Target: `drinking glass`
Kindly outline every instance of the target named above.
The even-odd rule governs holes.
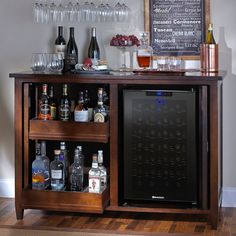
[[[62,3],[60,2],[58,6],[56,11],[57,13],[57,21],[59,22],[63,22],[65,18],[65,9]]]
[[[119,1],[115,6],[114,9],[114,21],[119,22],[121,21],[122,17],[122,6]]]
[[[70,1],[65,7],[66,13],[66,17],[68,22],[73,22],[75,17],[75,9],[73,3]]]
[[[63,61],[63,57],[62,54],[58,53],[54,53],[50,54],[47,54],[47,68],[49,72],[56,73],[60,73],[62,70],[64,65]]]
[[[82,21],[82,10],[80,5],[78,1],[75,3],[74,9],[75,7],[75,20],[78,22]]]
[[[38,2],[35,2],[33,8],[33,12],[34,22],[36,23],[40,23],[41,19],[40,18],[40,6]]]
[[[41,73],[45,71],[46,67],[46,61],[45,54],[43,53],[33,53],[31,59],[31,68],[34,73]]]

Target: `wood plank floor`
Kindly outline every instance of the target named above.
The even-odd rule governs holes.
[[[206,223],[205,219],[198,217],[191,218],[188,216],[184,216],[160,214],[129,213],[125,212],[120,213],[106,212],[102,215],[77,213],[53,212],[49,212],[38,210],[25,210],[24,215],[24,219],[17,221],[15,217],[14,199],[0,198],[0,227],[9,228],[45,229],[64,231],[75,231],[98,232],[111,233],[154,235],[162,233],[162,235],[169,234],[181,234],[190,235],[194,234],[207,235],[236,235],[236,208],[222,208],[220,212],[220,220],[218,230],[211,230],[211,227]]]

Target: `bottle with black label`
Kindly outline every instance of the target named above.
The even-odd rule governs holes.
[[[64,67],[62,71],[64,71],[65,67],[65,62],[66,46],[66,42],[63,36],[63,28],[62,26],[58,26],[58,35],[55,41],[54,50],[55,53],[61,54],[62,57],[64,62]]]
[[[74,27],[70,27],[70,35],[69,40],[67,45],[66,58],[66,69],[67,71],[71,71],[75,69],[75,66],[78,62],[78,51],[74,35]]]
[[[88,56],[92,61],[93,65],[97,65],[98,63],[99,58],[100,60],[100,51],[96,36],[96,28],[94,27],[93,26],[92,31],[91,39],[88,51]]]
[[[59,117],[61,121],[69,121],[70,119],[70,108],[71,104],[70,99],[68,95],[68,89],[67,84],[64,84],[63,87],[63,94],[60,100],[59,113]]]
[[[38,119],[43,120],[49,120],[50,118],[50,110],[49,101],[49,97],[47,93],[48,86],[47,84],[43,84],[42,89],[42,93],[40,98],[39,99],[39,112]]]

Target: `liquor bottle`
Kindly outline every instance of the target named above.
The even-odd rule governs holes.
[[[88,59],[89,57],[92,61],[93,66],[94,65],[98,65],[98,61],[100,58],[100,51],[96,36],[96,28],[94,27],[93,26],[92,31],[91,39],[88,51]]]
[[[84,95],[83,91],[80,91],[79,94],[79,98],[78,103],[75,108],[74,113],[74,120],[77,122],[87,122],[89,121],[88,110],[84,105]]]
[[[140,41],[140,45],[137,49],[137,59],[139,67],[144,68],[142,69],[149,68],[151,65],[151,60],[153,52],[153,50],[151,46],[149,46],[149,44],[148,33],[143,33],[142,32]]]
[[[106,109],[103,103],[103,88],[98,88],[98,100],[97,105],[94,110],[94,122],[105,122],[108,118],[107,110]]]
[[[32,189],[41,190],[43,190],[47,188],[47,182],[46,184],[47,175],[45,167],[45,163],[42,157],[40,150],[40,143],[36,143],[36,157],[34,161],[32,163]]]
[[[57,101],[54,96],[54,89],[52,85],[50,87],[49,96],[49,100],[50,114],[50,118],[51,120],[55,120],[57,119],[57,115],[58,105]]]
[[[74,156],[74,161],[71,167],[71,191],[82,191],[83,189],[83,169],[81,161],[81,158],[79,154],[79,150],[77,149],[75,149]]]
[[[101,172],[98,167],[98,158],[97,154],[93,154],[92,167],[89,171],[89,192],[94,193],[100,193],[101,189],[101,180],[100,176]]]
[[[69,183],[68,182],[69,176],[69,164],[68,149],[67,151],[65,142],[60,142],[60,151],[61,151],[59,159],[63,162],[64,166],[65,180],[65,184]]]
[[[67,84],[64,84],[63,87],[63,94],[60,100],[59,113],[59,117],[61,121],[69,121],[70,119],[70,112],[71,106],[70,108],[71,104],[70,99],[68,95],[68,89]]]
[[[207,35],[206,39],[206,43],[209,44],[216,44],[213,33],[213,24],[209,24]]]
[[[64,67],[62,71],[64,71],[65,66],[65,62],[66,46],[66,42],[63,36],[63,28],[62,26],[58,26],[58,35],[55,41],[54,52],[60,54],[64,62]]]
[[[38,118],[41,120],[49,120],[50,116],[49,98],[49,97],[47,93],[48,86],[46,85],[48,84],[43,84],[42,89],[42,94],[39,100],[39,113]]]
[[[79,152],[81,163],[81,164],[84,170],[84,158],[85,158],[82,151],[82,146],[78,146],[75,148],[79,150]]]
[[[67,71],[71,71],[75,69],[75,66],[78,62],[78,51],[74,35],[74,27],[70,27],[70,35],[69,40],[67,45],[66,58],[66,69]]]
[[[46,154],[46,143],[45,141],[41,141],[41,155],[44,162],[45,168],[45,186],[46,188],[50,186],[50,161]]]
[[[59,156],[61,152],[60,150],[54,150],[55,159],[50,163],[51,177],[51,186],[52,190],[59,190],[59,191],[64,189],[65,185],[65,180],[64,167],[63,162],[59,160]]]
[[[103,152],[102,150],[98,150],[98,167],[101,172],[100,176],[101,180],[101,187],[104,188],[106,187],[107,183],[107,171],[104,165],[103,164]]]
[[[84,99],[84,105],[85,107],[88,111],[88,121],[91,121],[93,118],[93,107],[91,103],[91,100],[89,95],[88,90],[85,90]]]

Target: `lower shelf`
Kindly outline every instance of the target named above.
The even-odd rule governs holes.
[[[106,188],[101,194],[97,194],[85,192],[75,192],[53,191],[47,190],[43,191],[39,190],[25,189],[22,192],[22,207],[25,209],[39,209],[59,211],[79,212],[92,213],[102,213],[109,202],[109,188]]]

